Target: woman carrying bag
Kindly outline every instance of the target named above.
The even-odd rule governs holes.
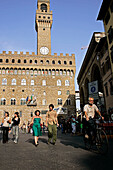
[[[5,112],[5,116],[2,121],[3,125],[2,124],[3,134],[3,143],[8,143],[8,134],[9,128],[9,124],[11,124],[11,121],[9,117],[9,113],[7,112]]]

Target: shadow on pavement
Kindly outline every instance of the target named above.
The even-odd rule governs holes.
[[[34,140],[35,139],[31,138],[26,141],[24,141],[30,143],[34,145]]]

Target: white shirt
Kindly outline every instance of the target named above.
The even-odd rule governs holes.
[[[91,107],[89,104],[86,104],[84,107],[84,112],[86,112],[88,116],[88,119],[90,117],[94,118],[95,114],[95,111],[98,111],[98,109],[96,105],[94,103]]]
[[[4,120],[3,127],[9,127],[9,123],[6,122],[9,121],[9,117],[6,117]]]

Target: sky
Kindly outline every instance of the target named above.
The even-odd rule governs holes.
[[[59,54],[62,53],[65,55],[67,53],[71,54],[75,54],[76,66],[75,86],[75,90],[78,90],[77,79],[78,74],[82,63],[86,53],[87,49],[81,50],[81,47],[88,46],[92,37],[93,32],[104,32],[103,22],[97,21],[97,17],[103,0],[50,0],[50,5],[53,12],[53,25],[51,31],[51,38],[52,56],[55,53]],[[35,52],[36,54],[37,44],[37,34],[35,30],[35,17],[37,6],[37,0],[0,0],[0,53],[3,51],[12,51]]]

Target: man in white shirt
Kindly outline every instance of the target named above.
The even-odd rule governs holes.
[[[94,118],[95,114],[96,111],[99,115],[101,117],[101,114],[99,110],[95,104],[94,103],[94,98],[89,97],[89,103],[84,106],[84,110],[86,119],[88,122],[90,117],[93,118]],[[103,119],[105,118],[103,117],[101,118]]]
[[[93,131],[94,133],[95,136],[95,124],[93,118],[95,117],[95,113],[96,111],[103,120],[104,120],[104,117],[102,117],[100,112],[96,105],[94,103],[94,98],[89,97],[89,103],[84,106],[84,110],[86,119],[86,125],[88,126],[88,130],[86,131],[88,131],[88,135],[90,135],[90,132]]]

